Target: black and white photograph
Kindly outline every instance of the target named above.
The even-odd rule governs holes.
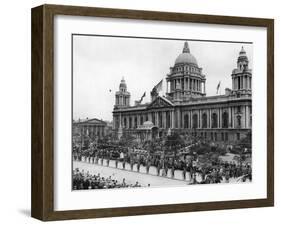
[[[141,37],[118,36],[87,34],[72,34],[72,178],[72,190],[86,190],[124,188],[138,188],[199,185],[214,184],[221,186],[231,183],[252,183],[252,177],[252,82],[253,42],[205,40]]]

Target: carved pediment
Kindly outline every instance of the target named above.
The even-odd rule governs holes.
[[[155,108],[171,107],[174,105],[169,101],[165,99],[164,98],[159,96],[160,97],[158,97],[147,107],[148,109]]]

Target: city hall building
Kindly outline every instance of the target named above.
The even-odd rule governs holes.
[[[167,89],[166,96],[160,96],[157,91],[158,87],[154,87],[151,93],[151,102],[143,104],[137,100],[133,106],[130,105],[130,94],[124,79],[122,79],[119,88],[115,96],[115,105],[113,111],[113,131],[118,138],[126,134],[130,134],[139,140],[148,140],[174,133],[188,134],[193,136],[197,136],[207,140],[228,142],[231,143],[241,139],[251,133],[252,113],[251,88],[252,90],[252,71],[248,66],[249,62],[245,51],[242,47],[237,60],[237,68],[234,69],[229,77],[232,81],[232,89],[225,89],[225,95],[206,96],[206,88],[205,90],[206,77],[202,72],[202,68],[200,68],[196,59],[191,53],[187,42],[185,42],[182,53],[176,58],[174,66],[170,68],[170,72],[166,75]]]

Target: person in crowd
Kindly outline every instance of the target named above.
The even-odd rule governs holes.
[[[133,170],[134,162],[133,158],[130,158],[130,166],[132,172]]]
[[[110,158],[108,156],[106,162],[107,166],[109,166]]]
[[[175,174],[175,168],[174,164],[172,164],[171,169],[171,177],[174,178]]]
[[[146,163],[146,173],[149,174],[150,162],[147,158]]]
[[[126,182],[125,178],[123,178],[122,182],[118,182],[118,180],[115,180],[110,176],[106,178],[101,176],[100,174],[95,174],[91,175],[90,173],[85,174],[84,171],[80,171],[79,169],[75,169],[73,172],[73,182],[72,184],[73,190],[97,189],[101,189],[120,188],[137,187],[141,187],[141,186],[138,181],[133,185]]]
[[[161,163],[159,162],[158,161],[157,168],[157,176],[161,175],[160,174],[161,167]]]
[[[124,169],[125,171],[125,166],[126,164],[125,157],[122,162],[123,171]]]
[[[182,172],[183,176],[183,180],[186,180],[186,173],[187,169],[186,168],[186,164],[184,164]]]
[[[140,158],[137,163],[137,171],[140,172],[140,166],[141,162],[140,164]]]

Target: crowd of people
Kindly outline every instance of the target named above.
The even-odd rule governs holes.
[[[89,152],[74,152],[73,157],[77,162],[82,160],[98,164],[109,166],[110,161],[114,161],[114,166],[117,168],[125,169],[128,164],[130,169],[140,172],[140,168],[144,167],[147,174],[149,174],[151,167],[155,167],[157,176],[163,176],[173,178],[175,177],[175,171],[180,169],[183,180],[188,180],[190,184],[196,184],[200,183],[204,184],[215,183],[219,183],[223,182],[228,183],[231,179],[238,180],[242,182],[251,181],[252,177],[252,170],[250,164],[239,164],[232,162],[223,162],[218,159],[211,161],[207,164],[200,162],[198,157],[194,156],[190,158],[181,158],[178,156],[173,156],[153,155],[146,153],[139,153],[127,151],[123,149],[119,150],[107,148],[101,149],[97,148]],[[102,180],[107,180],[104,178],[99,178]],[[120,184],[114,186],[121,186]],[[114,184],[112,181],[110,184]]]
[[[120,188],[137,187],[141,187],[137,180],[135,184],[130,184],[126,182],[125,177],[121,182],[112,178],[112,176],[107,177],[103,177],[99,174],[95,175],[96,174],[93,175],[88,172],[85,173],[83,169],[81,172],[78,168],[73,171],[73,175],[72,186],[73,190],[78,190],[97,189],[101,189]]]

